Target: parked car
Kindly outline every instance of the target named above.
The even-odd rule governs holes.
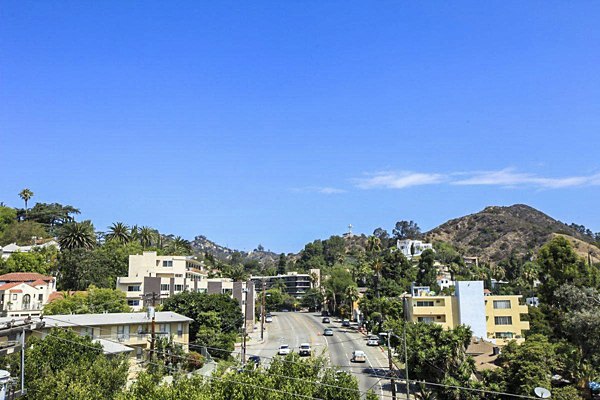
[[[329,328],[326,328],[324,331],[323,335],[326,336],[333,336],[333,329]]]
[[[380,338],[371,336],[367,340],[367,346],[377,346],[381,343],[379,343],[379,339]]]
[[[255,366],[259,366],[261,361],[261,360],[260,356],[253,355],[255,356],[250,356],[248,360],[249,362],[255,364]]]
[[[360,350],[355,350],[354,352],[353,350],[351,361],[354,362],[358,363],[362,363],[366,362],[366,354],[364,351]]]
[[[346,320],[343,320],[342,323],[342,327],[350,327],[350,321]]]
[[[283,344],[279,347],[278,354],[279,355],[285,355],[290,354],[291,350],[288,344]]]
[[[328,317],[323,317],[322,319],[322,323],[330,323],[330,318]]]
[[[312,351],[311,348],[310,344],[306,343],[302,343],[299,348],[299,350],[298,354],[301,356],[310,356]]]
[[[265,322],[270,323],[274,320],[273,319],[272,316],[268,316],[268,314],[265,318]]]

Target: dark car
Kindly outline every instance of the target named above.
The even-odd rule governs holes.
[[[346,320],[343,320],[342,323],[342,327],[350,327],[350,321]]]
[[[322,323],[330,323],[330,318],[326,317],[322,318]]]
[[[329,316],[329,312],[325,310],[324,309],[321,313],[321,316],[325,317]]]
[[[260,356],[253,355],[255,356],[250,356],[248,360],[251,363],[253,363],[257,365],[257,366],[260,365],[261,360]]]

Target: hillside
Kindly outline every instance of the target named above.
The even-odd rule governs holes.
[[[466,255],[477,256],[485,261],[496,262],[508,256],[513,252],[520,254],[534,253],[555,234],[561,234],[567,236],[571,241],[579,243],[582,250],[591,242],[590,238],[571,227],[529,206],[521,204],[517,204],[508,207],[490,206],[480,212],[451,220],[433,229],[425,234],[426,239],[431,242],[442,241],[450,243]],[[591,246],[597,250],[596,246]]]
[[[270,251],[260,250],[256,250],[249,252],[239,251],[222,246],[206,238],[205,236],[199,235],[194,238],[190,243],[191,243],[194,254],[202,254],[207,253],[213,255],[215,258],[223,260],[229,260],[235,252],[239,252],[244,260],[257,260],[266,266],[273,264],[279,259],[279,255]]]

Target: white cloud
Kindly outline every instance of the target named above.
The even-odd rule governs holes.
[[[354,179],[355,186],[361,189],[402,189],[414,186],[440,184],[446,184],[468,186],[482,185],[506,187],[529,187],[553,189],[588,186],[600,186],[600,173],[589,175],[578,175],[563,177],[546,177],[530,173],[520,172],[512,168],[506,168],[501,170],[441,173],[429,173],[406,171],[397,172],[389,171],[375,173],[363,178]]]
[[[466,178],[451,182],[453,185],[490,185],[510,187],[525,186],[533,186],[543,188],[562,188],[595,185],[600,184],[600,174],[588,176],[575,176],[559,178],[555,178],[541,177],[534,174],[518,172],[513,169],[509,168],[497,171],[482,171],[464,174],[470,176]]]
[[[390,189],[401,189],[415,186],[437,184],[444,182],[446,178],[443,174],[422,173],[406,171],[401,172],[380,172],[366,178],[360,178],[355,180],[357,187],[363,189],[385,188]]]
[[[325,187],[309,186],[307,187],[297,188],[293,188],[292,190],[293,192],[302,193],[317,193],[329,195],[334,194],[339,194],[347,192],[345,191],[347,190],[331,187]]]

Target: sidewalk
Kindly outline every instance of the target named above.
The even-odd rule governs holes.
[[[265,324],[265,330],[263,335],[263,339],[261,339],[260,330],[260,324],[257,324],[255,329],[247,334],[246,343],[246,347],[249,348],[259,345],[263,344],[268,340],[269,332],[267,328],[267,324]],[[237,349],[241,348],[242,342],[235,342],[235,348]]]

